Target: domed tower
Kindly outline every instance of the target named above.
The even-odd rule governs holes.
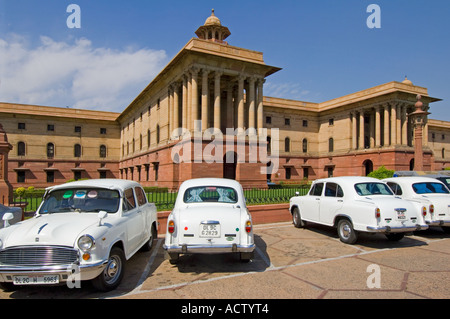
[[[207,18],[203,26],[199,27],[195,33],[200,39],[202,39],[222,43],[227,43],[224,41],[231,33],[228,28],[222,25],[220,20],[216,17],[214,13],[214,9],[212,9],[211,16]]]

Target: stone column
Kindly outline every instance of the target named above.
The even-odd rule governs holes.
[[[196,121],[199,119],[198,108],[198,81],[197,83],[198,77],[198,72],[199,72],[198,68],[192,68],[191,71],[192,80],[191,91],[191,107],[192,111],[191,124],[195,132],[196,131],[200,131],[201,129],[202,128],[197,125],[200,124]]]
[[[180,128],[179,127],[179,94],[180,82],[179,84],[178,82],[173,84],[173,118],[174,126],[172,130]],[[176,136],[179,136],[179,129],[176,134]]]
[[[228,81],[227,88],[227,111],[226,128],[234,128],[234,112],[233,93],[233,83],[229,82]]]
[[[220,92],[221,94],[220,88],[221,90],[220,80],[222,73],[217,71],[215,73],[214,98],[214,128],[220,130],[221,128],[221,96]]]
[[[257,96],[257,126],[258,130],[263,129],[264,125],[264,120],[263,101],[263,85],[265,81],[264,79],[258,79],[257,84],[257,91],[258,89]]]
[[[188,76],[187,85],[187,126],[186,128],[190,131],[191,131],[193,127],[192,100],[192,76],[191,72],[187,72],[187,78]]]
[[[375,147],[380,147],[381,145],[381,111],[380,106],[376,106],[375,109]]]
[[[364,110],[362,109],[360,110],[359,121],[359,149],[363,149],[365,148],[365,144],[364,120]]]
[[[375,144],[375,121],[374,117],[375,117],[373,113],[371,112],[370,111],[369,118],[369,134],[370,148],[374,148]]]
[[[182,97],[182,128],[187,129],[187,106],[188,108],[187,99],[187,92],[188,88],[187,84],[188,80],[186,76],[184,74],[183,78]]]
[[[249,119],[249,127],[250,131],[254,132],[255,126],[255,83],[256,79],[254,77],[250,77],[252,78],[249,78],[249,115],[248,113]]]
[[[203,131],[205,131],[208,127],[208,114],[209,116],[208,107],[208,103],[209,87],[208,82],[209,84],[208,78],[209,70],[203,68],[202,73],[202,91],[201,110],[202,130]]]
[[[389,112],[388,105],[385,104],[383,107],[384,107],[384,145],[385,147],[390,145],[389,140]]]
[[[244,87],[244,81],[246,77],[242,75],[238,77],[238,119],[237,124],[239,133],[244,133],[244,93],[243,95]]]
[[[408,145],[408,139],[407,122],[408,124],[407,115],[407,104],[403,104],[401,114],[401,125],[402,135],[401,133],[402,141],[402,145]]]
[[[396,104],[391,104],[391,145],[396,145],[397,141],[397,134],[396,123],[397,125],[396,118],[397,118],[396,111]]]
[[[8,179],[8,153],[13,149],[12,145],[8,142],[7,135],[0,122],[0,203],[7,206],[13,203],[13,188]]]
[[[355,150],[359,147],[358,146],[357,141],[358,141],[357,134],[357,113],[358,112],[354,111],[352,113],[352,149]]]

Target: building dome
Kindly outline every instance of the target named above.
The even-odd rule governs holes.
[[[214,13],[214,9],[212,9],[212,11],[211,16],[206,19],[204,26],[221,26],[221,21],[216,17]]]
[[[413,84],[410,80],[409,81],[405,75],[405,80],[401,82],[408,85],[413,85]]]

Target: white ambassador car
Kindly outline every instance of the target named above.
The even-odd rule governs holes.
[[[103,291],[115,289],[119,284],[124,274],[125,262],[141,248],[151,249],[157,230],[156,206],[148,202],[142,187],[136,182],[114,179],[100,179],[74,182],[47,188],[42,202],[34,217],[0,230],[0,283],[5,288],[11,288],[15,285],[41,285],[79,282],[83,280],[93,280],[94,287]]]
[[[164,248],[167,253],[169,260],[173,265],[178,261],[180,254],[209,253],[239,253],[242,261],[248,261],[252,258],[255,247],[251,216],[247,209],[242,187],[237,181],[217,178],[200,178],[184,181],[180,187],[174,207],[168,218]]]
[[[418,176],[413,176],[409,177],[395,177],[382,180],[387,183],[389,187],[393,190],[394,194],[404,199],[412,201],[423,205],[424,209],[423,214],[423,218],[425,223],[430,226],[441,226],[445,232],[450,233],[450,192],[444,183],[434,178]]]
[[[341,241],[350,244],[355,243],[358,237],[358,232],[384,233],[389,240],[401,240],[406,232],[427,229],[428,225],[421,223],[422,219],[420,215],[421,208],[415,203],[395,197],[393,193],[386,183],[374,178],[366,177],[334,177],[314,181],[308,194],[304,196],[296,196],[290,199],[290,211],[292,215],[294,226],[299,228],[305,226],[305,222],[311,222],[336,227]]]

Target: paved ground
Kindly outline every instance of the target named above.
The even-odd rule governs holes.
[[[81,289],[70,289],[65,286],[55,287],[24,287],[12,292],[4,292],[0,290],[0,299],[53,298],[78,299],[82,298],[171,299],[197,298],[224,299],[245,297],[246,299],[275,298],[315,299],[362,298],[377,299],[450,298],[450,235],[445,234],[438,228],[409,235],[399,242],[390,242],[382,235],[362,235],[356,245],[347,245],[340,242],[334,229],[316,225],[303,229],[297,229],[289,222],[275,224],[258,225],[254,227],[257,248],[254,261],[242,264],[235,255],[198,255],[182,256],[178,265],[172,265],[165,259],[162,247],[163,237],[159,238],[153,251],[135,255],[127,264],[127,272],[124,280],[117,290],[106,294],[98,294],[88,283],[83,283]]]

